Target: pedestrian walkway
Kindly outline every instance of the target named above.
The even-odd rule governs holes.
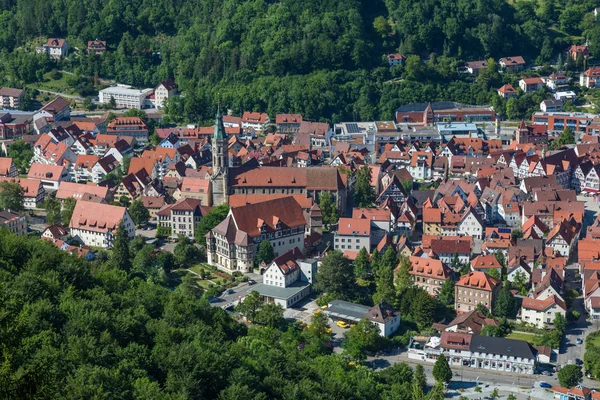
[[[542,388],[531,388],[527,389],[514,386],[503,385],[497,386],[488,385],[487,387],[484,386],[480,386],[482,392],[476,392],[474,387],[467,388],[462,391],[451,389],[447,391],[446,396],[448,398],[457,398],[462,396],[468,399],[487,399],[496,388],[498,390],[499,398],[503,398],[506,399],[511,393],[519,400],[523,400],[530,399],[549,400],[554,398],[553,393],[550,392]]]

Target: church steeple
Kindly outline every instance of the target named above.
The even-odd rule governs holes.
[[[214,133],[214,140],[221,140],[225,139],[226,133],[225,134],[225,129],[220,108],[220,104],[219,104],[216,117]]]
[[[224,125],[219,102],[216,118],[213,138],[212,141],[212,174],[211,178],[212,184],[212,205],[217,205],[227,203],[229,190],[228,186],[229,174],[229,165],[227,143],[227,136]]]

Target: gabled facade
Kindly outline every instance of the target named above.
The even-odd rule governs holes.
[[[253,261],[257,246],[264,240],[268,240],[273,248],[276,256],[296,247],[303,251],[306,221],[300,205],[291,197],[282,198],[244,206],[231,208],[228,217],[207,234],[207,251],[208,263],[228,272],[238,271],[243,272],[250,272],[253,267]]]
[[[69,225],[72,237],[78,240],[87,246],[107,248],[112,248],[115,236],[120,224],[123,224],[125,230],[128,236],[132,238],[135,234],[135,226],[125,207],[82,201],[77,201]]]

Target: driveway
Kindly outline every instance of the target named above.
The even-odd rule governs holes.
[[[223,308],[227,308],[237,302],[241,300],[249,293],[250,293],[255,285],[251,285],[246,282],[244,282],[233,288],[232,287],[233,293],[231,294],[227,294],[224,291],[218,298],[217,296],[218,301],[214,303],[210,303],[214,306],[217,306]],[[262,283],[262,276],[256,274],[252,274],[250,278],[255,280],[257,284]]]

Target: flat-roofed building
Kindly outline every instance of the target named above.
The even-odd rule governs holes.
[[[148,88],[146,89],[135,89],[127,85],[116,85],[100,90],[99,95],[99,103],[104,104],[111,104],[111,98],[114,99],[117,108],[138,109],[143,109],[147,97],[153,93],[153,89]]]
[[[375,324],[379,329],[380,336],[387,337],[394,333],[398,329],[401,318],[400,313],[395,311],[391,306],[384,301],[372,307],[362,305],[340,300],[333,300],[329,302],[327,310],[323,311],[334,320],[350,323],[358,323],[361,319],[366,319]]]

